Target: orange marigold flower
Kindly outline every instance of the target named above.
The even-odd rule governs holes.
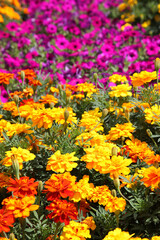
[[[25,97],[29,97],[27,96],[31,97],[34,93],[33,89],[31,88],[25,88],[27,89],[23,89],[23,94]]]
[[[62,174],[52,174],[51,178],[47,181],[45,183],[45,188],[46,190],[42,191],[47,193],[47,200],[50,201],[51,201],[58,198],[63,197],[61,198],[66,198],[70,196],[72,197],[74,194],[73,186],[75,183],[76,177],[70,175],[70,173],[66,173]]]
[[[28,196],[32,196],[37,194],[36,188],[38,187],[38,182],[34,182],[35,179],[33,178],[29,179],[29,177],[25,176],[18,179],[14,179],[10,178],[7,189],[9,193],[10,192],[13,192],[13,195],[19,197],[23,198],[24,197],[27,195]]]
[[[32,86],[32,85],[35,86],[42,86],[42,83],[38,80],[33,79],[29,79],[29,85]]]
[[[14,223],[14,216],[11,211],[7,211],[6,209],[0,209],[0,233],[3,232],[9,232],[10,230],[9,226],[10,227],[14,227],[13,226],[12,224]]]
[[[82,222],[83,223],[87,225],[88,225],[88,226],[91,230],[95,230],[96,226],[92,216],[90,217],[85,218]]]
[[[69,224],[70,220],[70,219],[75,220],[77,219],[78,212],[74,204],[65,200],[57,199],[50,204],[50,205],[46,207],[47,210],[52,211],[54,211],[49,214],[48,213],[48,218],[53,219],[54,219],[54,222],[58,222],[65,223],[65,225]]]
[[[3,110],[4,110],[12,112],[15,110],[17,110],[17,107],[15,102],[13,101],[9,102],[7,102],[3,104]]]
[[[13,197],[15,198],[5,198],[2,202],[3,206],[4,204],[5,209],[12,212],[15,218],[25,218],[29,216],[30,215],[30,211],[34,211],[38,209],[39,207],[39,205],[33,205],[35,201],[35,197],[33,196],[26,196],[22,198]]]
[[[59,100],[52,95],[46,94],[48,95],[40,97],[43,99],[38,100],[41,102],[45,104],[50,103],[48,104],[52,103],[56,104],[58,101]]]
[[[51,170],[56,172],[63,173],[66,171],[73,171],[71,170],[77,166],[77,165],[76,161],[80,160],[78,158],[74,156],[75,152],[63,154],[61,154],[59,150],[57,151],[50,157],[48,162],[47,165],[46,170]]]
[[[12,80],[14,78],[14,74],[8,73],[0,73],[0,84],[4,83],[4,84],[8,85],[11,78]]]
[[[131,80],[133,86],[136,87],[141,86],[147,83],[153,81],[151,80],[157,79],[157,76],[156,71],[152,72],[143,71],[139,73],[134,73],[133,76],[130,76]]]
[[[160,168],[157,168],[153,166],[152,166],[148,168],[144,168],[142,172],[143,178],[141,180],[144,184],[147,187],[151,187],[151,189],[155,189],[159,188],[160,180]]]
[[[132,138],[132,140],[127,139],[126,141],[126,145],[122,148],[125,152],[126,156],[129,152],[129,157],[133,160],[131,161],[136,163],[138,158],[143,161],[145,161],[146,158],[151,158],[148,156],[153,156],[154,152],[149,148],[146,142],[141,142],[140,140]]]
[[[27,149],[23,149],[19,147],[17,148],[13,147],[12,149],[11,147],[11,151],[7,151],[6,153],[6,157],[1,161],[2,165],[8,166],[7,167],[12,165],[12,158],[16,158],[17,159],[19,163],[20,168],[21,170],[23,166],[23,162],[26,162],[34,159],[35,157],[35,155],[34,154],[29,152]]]
[[[0,173],[0,188],[2,188],[8,186],[9,178],[10,180],[9,176],[5,175],[4,173]]]
[[[108,134],[107,136],[106,134],[107,139],[113,141],[117,140],[122,137],[128,138],[127,137],[131,138],[132,136],[131,132],[132,133],[135,129],[132,125],[133,124],[129,122],[129,123],[120,124],[116,124],[116,126],[111,128],[111,129]]]
[[[31,80],[34,78],[36,78],[36,73],[31,69],[26,69],[24,70],[23,70],[20,72],[18,72],[18,76],[19,74],[18,78],[21,79],[21,73],[22,72],[24,72],[25,78],[25,79],[33,81]]]

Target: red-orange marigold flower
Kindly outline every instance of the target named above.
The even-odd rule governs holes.
[[[77,219],[78,212],[74,204],[65,200],[55,199],[50,205],[45,208],[48,210],[53,211],[52,213],[48,214],[48,218],[53,219],[54,219],[54,222],[60,222],[65,223],[65,225],[69,224],[70,220],[70,219],[75,220]]]
[[[10,227],[14,227],[13,226],[12,224],[14,223],[14,217],[12,213],[13,212],[8,211],[4,209],[0,209],[0,234],[3,230],[5,232],[9,232],[10,230],[9,226]]]
[[[30,178],[26,176],[25,178],[25,176],[18,179],[14,179],[10,178],[9,183],[7,188],[8,192],[13,192],[13,195],[19,197],[25,197],[26,195],[28,196],[32,196],[37,194],[36,188],[38,187],[38,182],[34,182],[35,179],[34,178],[28,179]]]

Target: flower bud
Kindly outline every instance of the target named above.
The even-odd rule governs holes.
[[[102,118],[104,119],[107,115],[108,113],[108,109],[103,109],[102,114]]]
[[[43,185],[42,181],[39,181],[38,187],[37,191],[38,189],[38,195],[40,195],[40,193],[41,193],[43,189]]]
[[[15,155],[13,155],[11,156],[12,166],[13,170],[17,179],[19,179],[19,164],[18,160]]]
[[[26,72],[22,71],[20,72],[22,81],[24,82],[25,78],[25,73]]]
[[[50,106],[51,109],[54,108],[54,103],[52,102],[51,101]]]
[[[117,196],[117,193],[115,189],[112,189],[111,192],[112,196],[115,197]]]
[[[69,114],[68,110],[65,110],[64,113],[64,117],[66,123],[69,116]]]
[[[15,240],[15,235],[12,233],[10,233],[9,238],[11,240]]]
[[[97,73],[94,73],[93,76],[94,81],[97,82],[98,77]]]
[[[17,106],[19,103],[19,99],[18,95],[14,95],[13,98],[13,100],[16,104]]]
[[[160,58],[156,58],[155,61],[155,69],[157,72],[160,68]]]
[[[113,181],[116,188],[117,189],[119,189],[120,185],[120,182],[118,177],[113,180]]]
[[[146,132],[149,137],[152,137],[152,133],[149,128],[148,130],[147,128]]]
[[[114,155],[117,156],[118,152],[118,148],[117,147],[113,147],[112,149],[112,153],[111,153],[113,157]]]

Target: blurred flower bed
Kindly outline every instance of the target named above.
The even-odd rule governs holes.
[[[160,86],[159,82],[160,56],[160,35],[148,35],[144,26],[139,22],[129,23],[126,18],[120,19],[123,1],[95,0],[63,0],[37,1],[25,0],[21,1],[11,0],[1,2],[0,9],[0,75],[1,93],[0,118],[0,240],[22,240],[89,240],[156,240],[160,239],[160,145]],[[127,0],[125,4],[135,5],[140,3]]]

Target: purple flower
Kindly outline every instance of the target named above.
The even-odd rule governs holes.
[[[47,27],[46,32],[50,34],[53,34],[57,32],[57,27],[55,25],[51,24],[50,23]]]

